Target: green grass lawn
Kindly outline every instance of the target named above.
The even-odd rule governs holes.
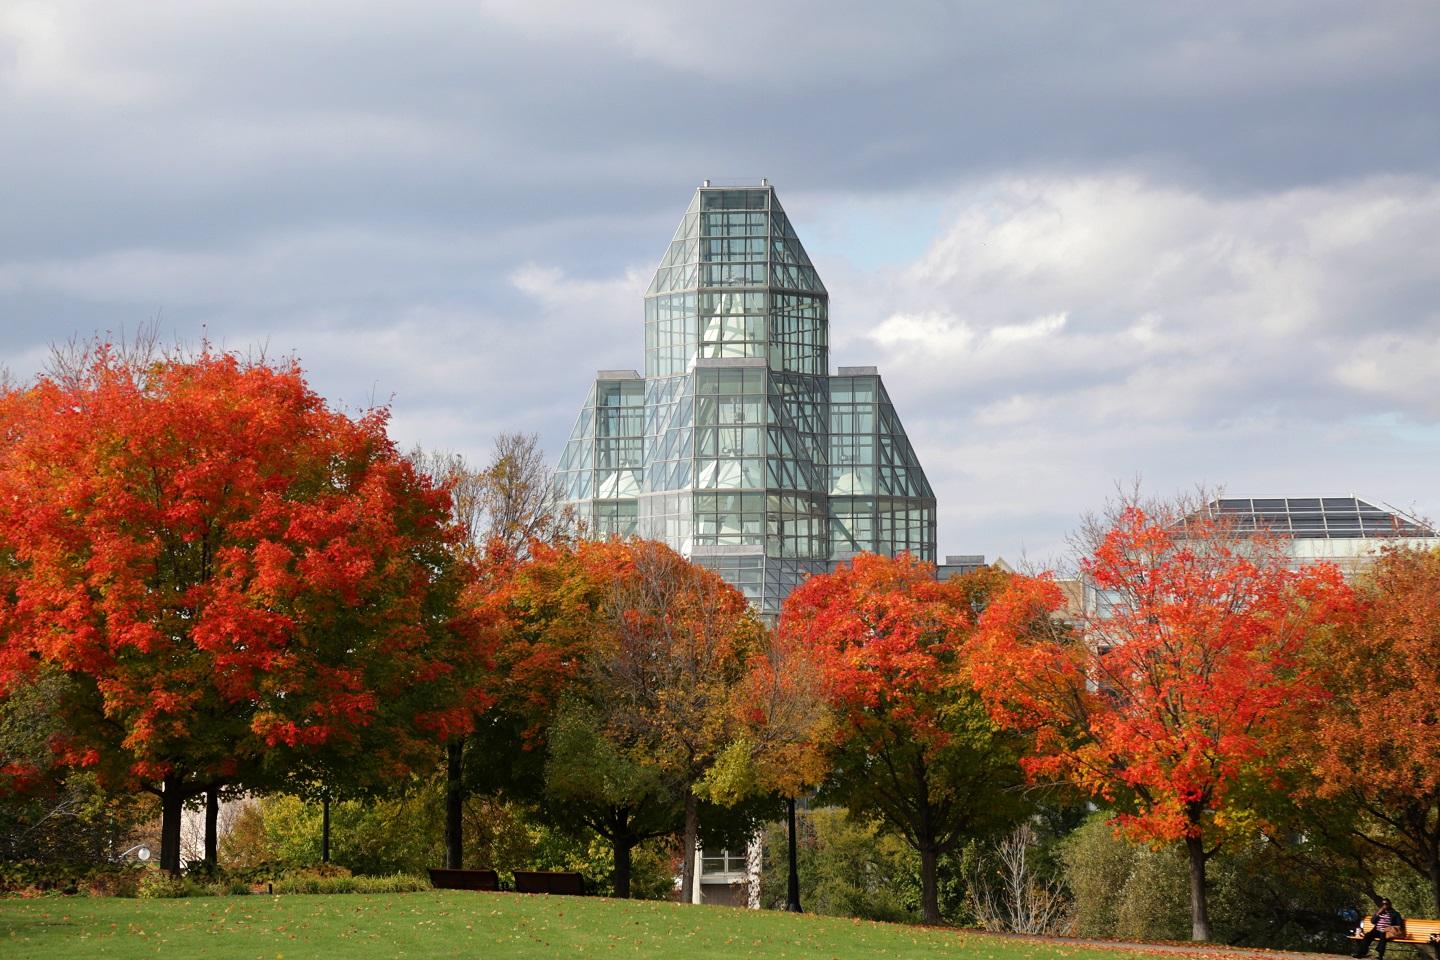
[[[665,903],[445,891],[386,895],[303,895],[143,900],[74,897],[0,901],[0,956],[8,960],[80,958],[318,958],[469,958],[566,960],[573,957],[662,958],[666,960],[764,958],[822,958],[902,960],[959,957],[990,960],[1098,960],[1102,957],[1134,954],[1023,943],[980,935],[831,918]]]

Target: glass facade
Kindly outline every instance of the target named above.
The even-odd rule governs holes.
[[[828,357],[828,294],[770,185],[702,188],[696,191],[644,297],[645,372],[603,371],[597,376],[560,462],[556,481],[593,536],[635,535],[664,541],[739,587],[762,613],[774,614],[792,587],[858,552],[909,553],[935,561],[935,499],[876,369],[846,368],[831,376]]]

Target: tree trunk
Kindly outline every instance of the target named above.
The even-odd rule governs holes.
[[[629,835],[617,831],[613,844],[614,870],[614,897],[627,900],[631,895],[632,851],[633,841]]]
[[[696,853],[698,846],[699,813],[698,800],[693,792],[687,789],[684,812],[684,824],[682,837],[681,892],[681,902],[692,902],[695,885]]]
[[[450,869],[463,869],[463,811],[464,795],[463,772],[464,738],[455,738],[446,743],[446,810],[445,829],[446,867]]]
[[[942,920],[938,904],[938,860],[939,852],[935,844],[927,838],[923,838],[920,849],[921,861],[922,901],[922,923],[938,925]]]
[[[218,828],[219,798],[220,786],[214,785],[206,793],[205,825],[204,842],[204,858],[209,867],[213,870],[218,864]]]
[[[796,801],[794,797],[787,797],[788,862],[787,901],[785,909],[790,912],[802,913],[798,872],[796,811]]]
[[[330,836],[331,832],[330,799],[328,793],[322,795],[322,825],[321,848],[321,861],[328,864],[330,860]]]
[[[161,869],[178,876],[181,870],[180,853],[184,797],[181,790],[181,782],[179,776],[171,775],[163,780],[161,800],[162,806],[161,846],[160,863]]]
[[[1202,838],[1196,837],[1187,837],[1185,843],[1189,865],[1190,903],[1192,922],[1192,941],[1207,941],[1211,939],[1211,930],[1208,915],[1206,880],[1206,857]]]

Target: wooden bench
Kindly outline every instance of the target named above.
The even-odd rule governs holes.
[[[1398,944],[1416,947],[1435,960],[1439,960],[1440,942],[1440,920],[1406,918],[1404,922],[1404,936],[1391,938],[1387,942],[1392,945]],[[1349,935],[1350,939],[1359,941],[1373,926],[1373,917],[1366,916],[1357,930]]]
[[[427,871],[433,887],[440,889],[453,889],[483,891],[500,891],[500,885],[497,871],[489,869],[458,869],[432,868]]]
[[[584,880],[582,874],[569,872],[533,871],[517,871],[513,872],[514,882],[514,891],[518,893],[540,893],[556,895],[586,895]]]

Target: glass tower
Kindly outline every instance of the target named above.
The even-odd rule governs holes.
[[[846,367],[831,375],[828,363],[828,295],[771,186],[710,187],[697,190],[645,294],[645,371],[599,371],[559,463],[556,482],[592,537],[637,535],[662,541],[736,585],[762,613],[773,615],[793,586],[859,552],[910,553],[932,563],[935,558],[935,498],[875,367]]]

